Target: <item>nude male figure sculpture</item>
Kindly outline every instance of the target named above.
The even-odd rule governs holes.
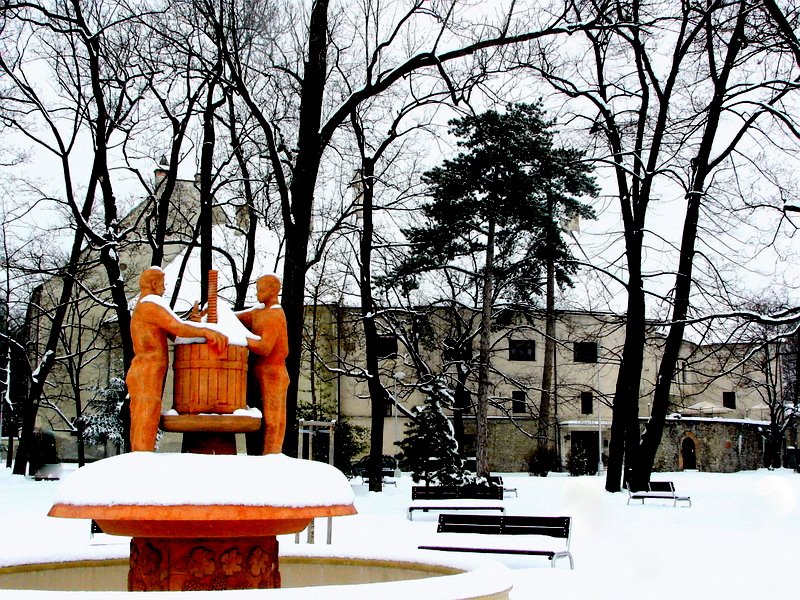
[[[227,351],[228,340],[225,335],[207,327],[197,326],[180,320],[161,300],[165,290],[164,273],[160,268],[152,267],[143,271],[139,280],[141,293],[131,318],[131,334],[135,356],[127,373],[126,380],[130,398],[130,442],[132,451],[154,451],[161,412],[162,395],[169,359],[167,340],[177,337],[205,337],[212,350],[220,354]]]
[[[260,389],[264,419],[264,441],[263,454],[275,454],[281,452],[285,433],[286,421],[286,393],[290,379],[284,362],[288,354],[288,344],[286,320],[284,312],[278,302],[278,295],[281,288],[280,280],[275,275],[266,275],[259,278],[256,283],[257,299],[263,305],[237,313],[240,322],[261,339],[247,339],[248,348],[254,356],[251,367]]]

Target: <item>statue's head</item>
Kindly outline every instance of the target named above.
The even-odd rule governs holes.
[[[151,295],[151,294],[161,296],[165,290],[165,280],[164,271],[158,267],[149,267],[142,272],[139,279],[139,283],[142,296]]]
[[[256,283],[257,298],[261,303],[274,302],[277,298],[277,296],[281,288],[281,283],[279,278],[274,275],[270,274],[259,277]]]

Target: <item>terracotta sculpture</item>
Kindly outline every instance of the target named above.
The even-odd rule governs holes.
[[[259,278],[256,283],[257,297],[262,306],[237,313],[238,320],[261,339],[247,339],[248,348],[253,355],[252,370],[260,390],[264,420],[264,441],[263,454],[276,454],[281,452],[285,433],[286,415],[286,392],[290,381],[285,365],[285,360],[288,354],[288,344],[286,320],[284,312],[278,302],[278,295],[281,288],[280,280],[275,275],[266,275]]]
[[[162,297],[165,290],[164,273],[160,268],[152,267],[143,271],[139,279],[140,295],[131,319],[131,334],[135,356],[127,373],[126,380],[130,398],[130,412],[131,428],[130,433],[131,451],[154,451],[161,410],[161,402],[169,358],[167,340],[177,337],[205,337],[212,350],[219,353],[225,352],[229,342],[226,336],[209,328],[195,325],[182,321],[165,305]]]

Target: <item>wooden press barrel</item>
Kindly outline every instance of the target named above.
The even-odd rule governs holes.
[[[248,351],[246,347],[229,345],[227,351],[227,355],[218,355],[212,351],[207,343],[176,344],[173,368],[173,395],[174,409],[180,414],[216,413],[229,414],[246,407],[246,396]]]

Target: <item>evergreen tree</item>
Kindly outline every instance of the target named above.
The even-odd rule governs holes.
[[[422,175],[433,199],[422,207],[425,220],[423,224],[404,230],[413,250],[397,271],[397,275],[416,275],[422,272],[450,269],[455,272],[468,266],[459,259],[487,252],[487,223],[494,222],[496,247],[491,268],[497,284],[496,295],[525,302],[543,290],[545,258],[554,260],[557,283],[568,286],[576,268],[571,252],[561,234],[561,222],[564,217],[594,218],[594,211],[577,198],[596,195],[597,187],[591,175],[591,166],[583,160],[583,153],[577,150],[555,146],[551,127],[538,104],[513,104],[503,114],[493,110],[451,121],[451,132],[461,140],[457,144],[466,151]],[[480,278],[485,274],[468,271],[464,274]]]
[[[95,396],[87,406],[87,410],[79,419],[78,425],[82,432],[85,443],[92,445],[105,445],[109,442],[113,444],[118,453],[124,443],[124,429],[121,412],[125,396],[125,384],[121,378],[111,378],[105,388],[98,388]]]
[[[465,483],[464,462],[459,453],[452,426],[443,409],[447,392],[435,384],[428,392],[424,405],[415,408],[415,419],[410,422],[406,429],[405,439],[400,442],[402,452],[399,459],[402,470],[411,472],[415,483],[423,480],[427,482],[434,481],[442,485],[459,485]]]
[[[451,132],[460,139],[459,146],[466,150],[425,174],[422,179],[428,184],[432,200],[423,207],[424,223],[404,231],[412,247],[409,255],[392,275],[406,285],[423,272],[442,271],[449,277],[474,282],[474,289],[481,289],[474,300],[482,311],[478,368],[476,453],[478,476],[488,476],[488,425],[489,367],[493,308],[498,299],[520,302],[526,306],[549,280],[566,286],[576,269],[570,250],[562,237],[560,223],[564,216],[594,217],[592,209],[578,200],[582,196],[596,196],[597,188],[580,151],[555,146],[550,122],[546,121],[539,105],[515,104],[502,113],[493,110],[451,121]]]

